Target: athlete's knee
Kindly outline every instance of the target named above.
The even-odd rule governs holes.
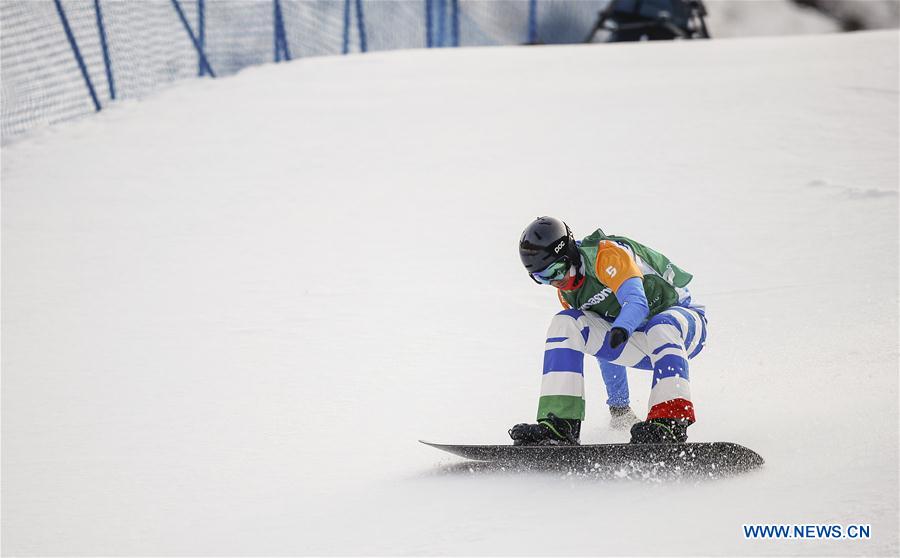
[[[590,332],[589,327],[581,319],[584,315],[583,311],[568,309],[557,313],[553,318],[548,329],[547,338],[548,348],[559,346],[566,346],[580,350],[584,350],[584,346],[587,342]]]
[[[555,331],[576,330],[581,329],[580,322],[580,318],[584,316],[583,311],[568,309],[559,312],[552,317],[550,325],[550,331]]]
[[[681,324],[675,316],[667,313],[661,313],[653,316],[648,320],[644,329],[648,332],[655,327],[661,325],[668,325],[673,327],[680,332],[681,328]]]
[[[644,330],[652,344],[663,345],[678,345],[683,349],[686,345],[686,341],[685,337],[687,333],[681,321],[676,317],[667,313],[663,313],[652,317],[647,323]]]
[[[583,316],[584,316],[584,312],[580,310],[569,308],[571,309],[565,309],[557,313],[554,317],[566,316],[575,320],[577,320]]]

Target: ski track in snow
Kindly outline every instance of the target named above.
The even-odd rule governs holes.
[[[250,69],[228,79],[187,82],[143,101],[123,103],[94,117],[34,133],[2,150],[3,555],[138,554],[896,555],[898,551],[898,33],[893,32],[683,43],[410,51],[312,59]],[[524,225],[541,213],[564,218],[581,237],[599,226],[656,247],[695,275],[692,290],[709,307],[710,343],[690,369],[698,418],[690,439],[736,441],[761,452],[767,465],[749,475],[713,480],[600,479],[589,475],[498,471],[450,458],[415,441],[504,443],[509,425],[534,418],[545,330],[558,305],[552,290],[535,286],[521,269],[514,246]],[[751,523],[869,523],[871,540],[744,540],[740,526]],[[605,397],[596,365],[588,361],[586,443],[626,441],[606,428]],[[633,407],[644,412],[651,376],[630,370]]]

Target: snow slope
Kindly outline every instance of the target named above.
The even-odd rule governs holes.
[[[166,554],[897,555],[898,549],[898,32],[672,43],[391,52],[253,68],[225,80],[193,82],[21,140],[2,151],[2,550],[4,554]],[[515,246],[522,227],[541,213],[562,217],[582,236],[599,226],[657,247],[696,276],[692,290],[709,306],[710,345],[691,367],[698,423],[690,429],[691,440],[737,440],[766,456],[766,468],[746,476],[702,482],[613,481],[577,475],[474,472],[415,440],[503,443],[509,425],[535,417],[545,329],[558,306],[552,289],[534,285],[520,268]],[[741,531],[745,523],[864,523],[873,525],[869,541],[747,541]],[[587,442],[624,440],[606,429],[605,398],[596,365],[588,364]],[[644,411],[650,376],[634,370],[631,381],[635,409]]]

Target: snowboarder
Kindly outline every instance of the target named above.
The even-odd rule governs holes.
[[[591,43],[599,31],[604,30],[610,32],[606,42],[620,42],[649,40],[698,39],[711,37],[705,21],[707,12],[702,0],[610,0],[598,14],[598,18],[584,42]]]
[[[579,242],[564,222],[551,217],[540,217],[527,226],[519,242],[520,258],[533,281],[556,288],[563,309],[551,321],[545,345],[542,385],[536,424],[517,424],[508,432],[516,445],[579,444],[581,423],[585,412],[583,366],[584,354],[594,355],[600,363],[610,397],[608,401],[615,420],[614,394],[627,396],[626,367],[653,370],[648,417],[631,425],[631,443],[679,443],[687,440],[687,427],[695,421],[688,375],[688,361],[700,353],[706,343],[707,325],[704,307],[693,302],[686,286],[693,277],[660,253],[629,238],[605,234],[600,228]]]

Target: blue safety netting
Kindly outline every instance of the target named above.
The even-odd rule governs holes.
[[[232,74],[248,66],[318,56],[396,49],[581,42],[608,0],[3,0],[0,4],[0,129],[4,142],[31,129],[93,113],[120,99],[140,98],[175,81]]]

